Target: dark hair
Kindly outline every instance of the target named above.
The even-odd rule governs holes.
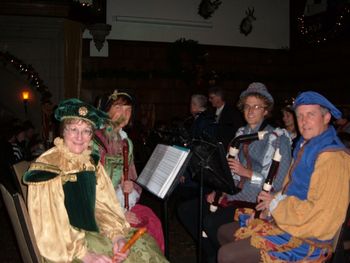
[[[13,135],[17,136],[19,134],[22,132],[26,131],[25,130],[24,126],[21,124],[16,124],[12,127],[12,131]]]
[[[116,99],[110,98],[112,97],[105,94],[100,99],[99,105],[98,105],[101,110],[105,112],[108,112],[112,106],[117,104],[122,105],[128,105],[133,106],[133,101],[131,97],[129,95],[125,93],[125,94],[122,93],[118,95]]]
[[[125,95],[119,95],[117,99],[115,100],[110,100],[110,102],[109,102],[107,111],[109,110],[112,105],[125,105],[132,106],[132,101],[130,97]]]
[[[348,148],[350,148],[350,134],[346,132],[340,132],[339,131],[338,136],[344,145]]]
[[[221,97],[222,100],[225,100],[225,94],[224,90],[220,87],[216,86],[212,86],[214,87],[210,87],[208,90],[208,94],[210,95],[211,94],[215,94],[217,96]]]
[[[350,108],[345,106],[341,106],[343,107],[339,107],[339,111],[340,110],[342,114],[342,118],[349,120],[350,120]]]
[[[23,126],[26,131],[30,129],[35,129],[35,128],[31,121],[28,120],[23,122]]]

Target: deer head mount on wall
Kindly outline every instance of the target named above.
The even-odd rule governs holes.
[[[212,15],[222,2],[219,0],[213,0],[215,1],[207,0],[202,0],[198,8],[198,14],[201,16],[205,19],[207,19],[211,17]]]
[[[252,9],[250,8],[247,9],[245,13],[246,13],[246,15],[242,20],[240,26],[240,33],[244,34],[246,36],[251,33],[251,32],[253,28],[252,22],[256,20],[256,18],[254,15],[254,6]]]

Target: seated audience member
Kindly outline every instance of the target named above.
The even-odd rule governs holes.
[[[215,111],[215,117],[217,125],[217,140],[223,143],[225,150],[232,139],[236,133],[237,129],[243,125],[242,117],[238,110],[226,102],[224,90],[220,87],[214,86],[209,89],[208,94],[209,100],[213,107]]]
[[[128,125],[132,114],[132,98],[128,93],[122,92],[114,91],[108,98],[102,107],[107,113],[111,121],[105,128],[96,131],[94,141],[94,145],[101,157],[101,162],[112,181],[118,200],[125,209],[125,215],[126,219],[132,226],[137,227],[145,226],[150,234],[154,237],[164,252],[164,240],[161,221],[149,207],[138,203],[142,192],[142,188],[132,181],[137,179],[137,174],[134,162],[134,151],[132,142],[123,128]],[[127,199],[124,197],[127,193]]]
[[[29,142],[28,141],[27,147],[28,153],[27,151],[27,156],[26,160],[29,161],[31,161],[35,159],[40,156],[44,151],[45,153],[45,144],[44,142],[38,133],[36,133],[36,135],[35,133]]]
[[[190,130],[190,135],[191,139],[195,139],[206,137],[215,137],[216,133],[216,128],[214,124],[215,120],[215,116],[207,110],[207,100],[206,96],[199,94],[195,94],[191,96],[190,110],[193,120]]]
[[[338,132],[337,134],[340,139],[344,145],[348,148],[350,148],[350,133],[344,132]]]
[[[282,191],[274,195],[262,191],[258,197],[259,203],[255,209],[261,210],[260,219],[251,218],[246,220],[241,216],[242,227],[236,222],[221,226],[218,232],[218,238],[222,246],[218,252],[218,263],[249,262],[325,262],[332,253],[331,241],[344,221],[349,202],[350,157],[345,147],[337,136],[336,131],[330,122],[332,116],[338,120],[341,116],[340,111],[330,102],[317,92],[308,91],[300,94],[294,102],[294,109],[296,113],[298,125],[301,136],[293,153],[294,161]]]
[[[29,146],[29,145],[33,139],[33,137],[35,134],[35,129],[31,121],[28,120],[23,122],[23,126],[25,134],[24,139],[22,146],[24,150],[24,159],[26,160],[30,160],[32,159],[31,152]]]
[[[282,118],[284,126],[285,129],[289,132],[293,143],[292,144],[292,150],[294,149],[295,145],[298,140],[300,136],[299,130],[298,130],[296,117],[293,109],[291,104],[288,104],[281,109],[282,113]]]
[[[94,129],[102,127],[106,118],[106,114],[77,99],[68,99],[60,103],[55,111],[55,116],[61,123],[62,138],[57,138],[53,141],[55,146],[44,153],[31,165],[29,170],[24,177],[24,182],[28,184],[28,209],[39,251],[45,262],[103,262],[107,263],[132,262],[167,262],[153,238],[146,233],[126,252],[120,251],[134,231],[125,218],[123,209],[117,199],[110,179],[99,161],[99,157],[91,148]]]
[[[291,141],[288,132],[283,129],[275,129],[267,123],[266,119],[272,110],[274,101],[264,84],[258,82],[250,83],[248,88],[241,93],[238,105],[239,109],[243,112],[247,125],[238,129],[236,136],[246,135],[262,131],[267,131],[268,133],[262,140],[254,141],[249,143],[241,144],[238,160],[229,158],[228,163],[231,170],[235,175],[235,184],[243,190],[234,195],[224,195],[219,201],[219,209],[212,214],[209,210],[210,205],[214,202],[215,196],[218,194],[214,191],[209,194],[203,204],[203,229],[207,235],[203,240],[203,252],[208,262],[216,262],[216,253],[220,245],[217,239],[217,230],[223,224],[231,222],[236,208],[239,207],[241,202],[250,202],[252,207],[257,200],[257,196],[261,190],[265,179],[267,177],[274,153],[278,147],[282,156],[279,169],[273,184],[274,191],[280,191],[291,161]],[[195,199],[184,203],[178,207],[178,213],[180,220],[191,235],[196,241],[198,238],[198,221],[193,219],[198,217],[198,212],[199,200]]]
[[[341,109],[342,115],[343,116],[339,119],[335,120],[335,125],[338,133],[349,133],[350,135],[350,109],[348,108],[343,108]]]
[[[24,149],[23,145],[25,141],[25,132],[24,127],[20,124],[18,124],[13,127],[13,133],[12,137],[8,140],[11,144],[12,146],[13,158],[12,160],[13,164],[22,161],[24,158]]]
[[[17,181],[13,175],[12,166],[13,165],[24,160],[24,153],[22,145],[24,141],[25,135],[23,127],[18,120],[14,119],[13,121],[6,126],[5,131],[0,140],[0,145],[1,149],[0,154],[0,166],[1,168],[0,179],[5,185],[16,189]]]
[[[212,140],[215,139],[216,133],[216,128],[214,115],[209,111],[207,109],[207,100],[206,96],[199,94],[195,94],[191,96],[190,108],[191,116],[191,124],[189,128],[189,146],[190,148],[194,139]],[[189,168],[185,171],[184,175],[180,176],[180,183],[177,189],[177,193],[179,197],[179,202],[194,198],[194,197],[198,196],[198,182],[192,181],[192,174]]]

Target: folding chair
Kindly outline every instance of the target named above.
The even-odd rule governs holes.
[[[12,194],[5,188],[3,184],[0,184],[0,189],[3,197],[4,203],[9,215],[15,234],[16,238],[19,248],[22,259],[24,263],[36,263],[43,262],[42,258],[37,247],[33,230],[30,218],[25,204],[21,194],[17,193]]]
[[[12,169],[14,173],[15,177],[15,181],[18,192],[21,194],[26,204],[27,198],[27,185],[24,184],[22,179],[24,174],[28,169],[30,165],[30,162],[26,161],[22,161],[18,163],[17,163],[12,166]]]
[[[350,203],[347,210],[347,212],[346,217],[344,222],[337,232],[333,242],[333,255],[330,261],[328,262],[335,263],[340,263],[349,262],[350,244],[350,225],[349,227],[350,219]],[[347,237],[346,233],[347,231],[348,235]]]

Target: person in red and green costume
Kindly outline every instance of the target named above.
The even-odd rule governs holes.
[[[111,179],[118,199],[124,208],[126,220],[134,227],[146,227],[149,234],[153,236],[157,242],[160,248],[164,251],[164,241],[162,225],[159,219],[151,209],[144,205],[138,204],[142,190],[140,186],[133,182],[138,177],[134,163],[133,144],[127,134],[123,129],[129,124],[132,113],[133,99],[127,92],[119,92],[116,90],[103,102],[100,105],[101,109],[107,113],[110,119],[109,124],[103,129],[95,131],[94,143],[94,147],[99,153],[101,157],[101,162],[105,168],[108,175]]]

